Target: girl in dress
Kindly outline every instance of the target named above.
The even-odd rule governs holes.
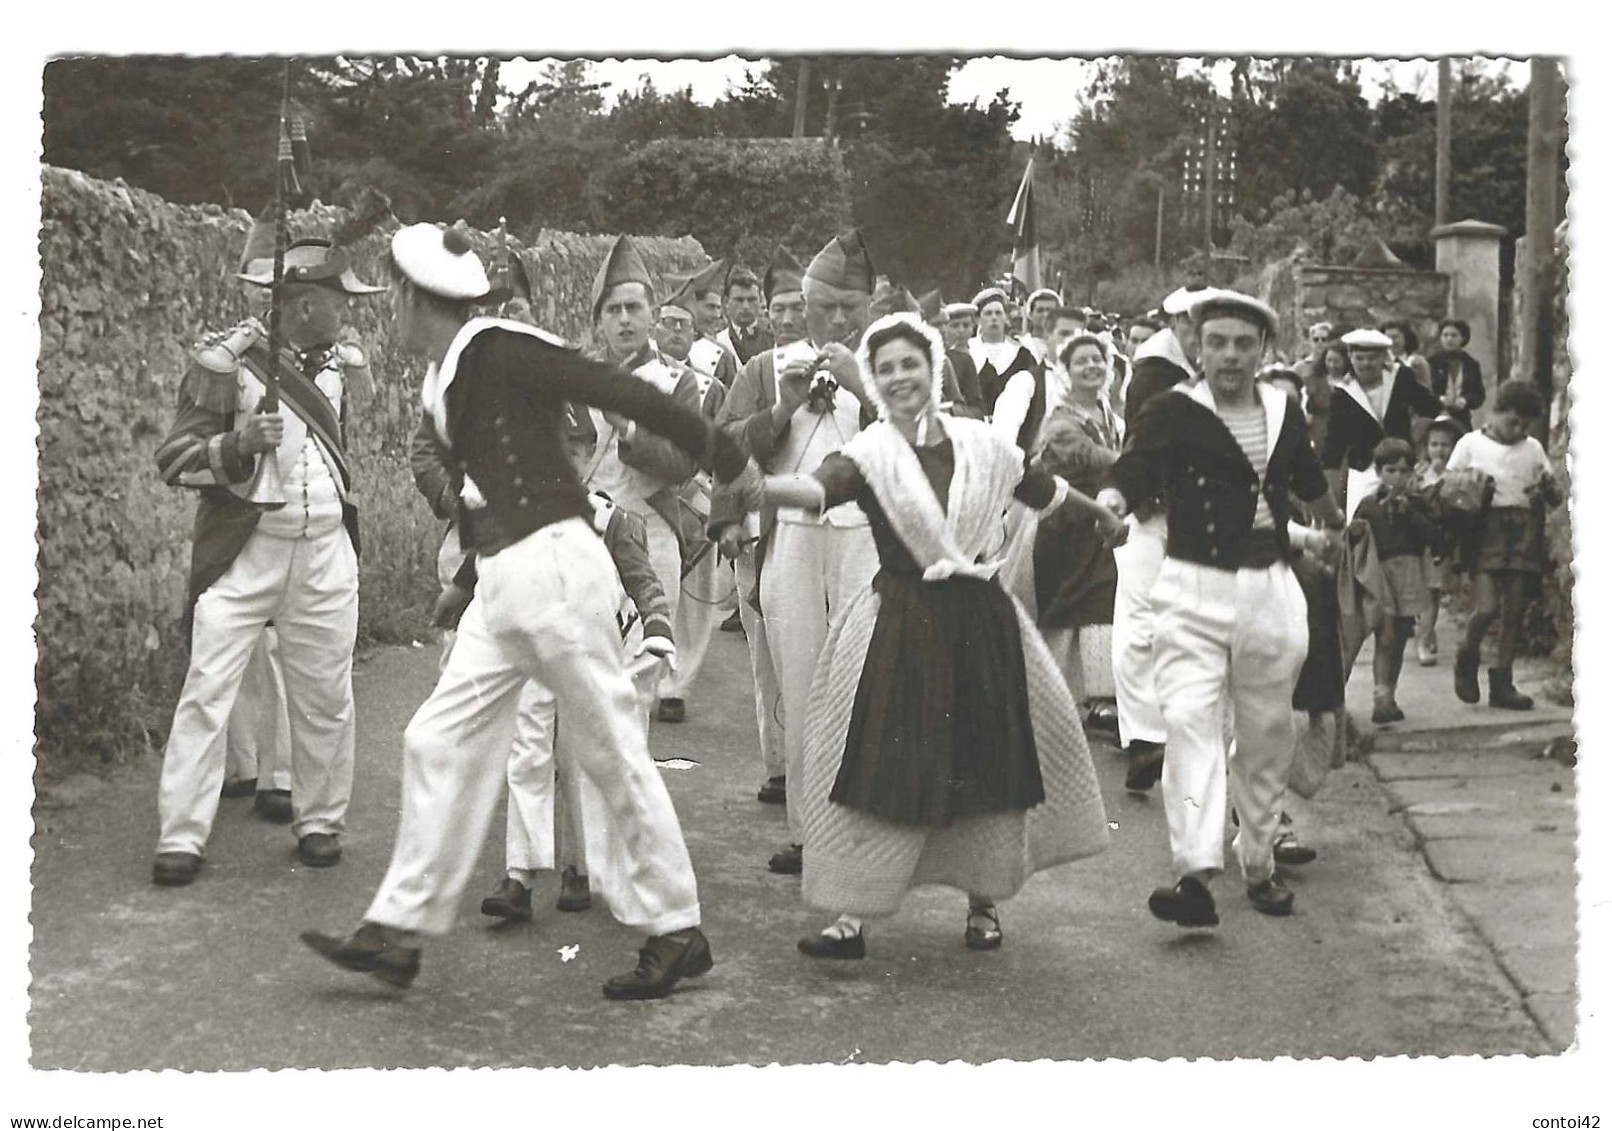
[[[1501,619],[1495,666],[1489,669],[1489,706],[1514,710],[1531,710],[1534,701],[1514,688],[1512,670],[1526,604],[1536,591],[1544,569],[1544,512],[1562,501],[1543,447],[1527,430],[1544,413],[1539,389],[1527,381],[1511,380],[1502,384],[1488,422],[1481,431],[1468,433],[1458,441],[1447,465],[1450,472],[1474,468],[1487,474],[1495,484],[1492,500],[1482,514],[1475,545],[1465,546],[1460,566],[1475,576],[1476,605],[1455,662],[1455,692],[1463,702],[1476,703],[1480,697],[1478,674],[1481,643],[1495,617]]]
[[[803,893],[808,903],[840,914],[822,933],[799,941],[799,949],[810,957],[852,959],[865,956],[864,918],[895,913],[910,887],[943,884],[968,892],[965,945],[992,950],[1003,942],[996,902],[1012,895],[1037,870],[1100,852],[1108,841],[1104,808],[1075,705],[1055,663],[1027,615],[995,579],[1000,562],[987,556],[1000,540],[1003,512],[1014,498],[1045,510],[1073,499],[1117,541],[1124,528],[1064,482],[1029,464],[1023,452],[984,423],[939,413],[943,349],[938,335],[911,314],[882,317],[868,328],[859,355],[864,392],[881,417],[808,476],[767,478],[762,493],[774,504],[824,508],[853,500],[867,513],[882,567],[873,584],[849,605],[822,649],[805,724]]]

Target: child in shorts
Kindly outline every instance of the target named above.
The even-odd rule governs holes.
[[[1443,595],[1450,587],[1451,564],[1449,539],[1446,531],[1441,530],[1440,535],[1427,554],[1428,609],[1418,620],[1417,631],[1418,662],[1424,667],[1437,664],[1438,648],[1436,627]],[[1465,430],[1455,417],[1445,414],[1427,424],[1423,441],[1424,459],[1417,465],[1415,480],[1418,491],[1431,501],[1447,471],[1448,461],[1458,440]]]

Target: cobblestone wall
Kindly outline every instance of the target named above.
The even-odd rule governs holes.
[[[174,205],[146,192],[49,167],[43,169],[39,406],[37,739],[42,763],[87,755],[111,761],[162,737],[181,675],[186,645],[180,636],[195,496],[162,485],[151,455],[169,426],[190,343],[209,329],[230,325],[247,313],[245,293],[233,276],[250,222],[245,212]],[[349,434],[365,549],[361,569],[361,638],[400,639],[422,628],[435,588],[433,563],[440,529],[413,488],[406,464],[407,443],[418,419],[419,369],[387,346],[385,296],[353,300],[352,328],[371,354],[375,392],[349,405]],[[551,330],[579,341],[587,336],[589,288],[611,237],[544,231],[527,248],[512,240],[536,288],[539,319]],[[651,273],[686,272],[706,259],[694,239],[651,238],[640,245]],[[351,246],[359,276],[379,282],[386,241],[394,221]],[[340,209],[317,207],[293,215],[293,234],[327,233],[345,216]],[[474,235],[484,257],[500,253],[494,236]]]
[[[1430,350],[1439,320],[1446,315],[1450,279],[1442,273],[1404,269],[1376,269],[1317,265],[1292,257],[1269,266],[1261,276],[1261,293],[1275,308],[1282,322],[1277,348],[1290,359],[1306,354],[1305,328],[1318,321],[1328,321],[1343,327],[1375,326],[1390,318],[1407,319],[1421,337],[1423,352]]]

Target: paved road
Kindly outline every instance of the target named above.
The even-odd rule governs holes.
[[[35,844],[31,1031],[34,1066],[98,1071],[147,1068],[797,1063],[1113,1057],[1240,1057],[1542,1052],[1550,1048],[1491,952],[1432,875],[1372,773],[1357,765],[1335,773],[1306,815],[1322,859],[1294,875],[1298,914],[1283,922],[1253,913],[1231,877],[1218,883],[1224,925],[1216,932],[1184,932],[1151,919],[1144,898],[1169,872],[1160,801],[1126,796],[1121,764],[1109,747],[1094,751],[1115,835],[1106,855],[1041,874],[1003,908],[1006,947],[988,955],[964,950],[962,895],[937,889],[912,895],[897,918],[874,926],[866,962],[818,965],[796,954],[794,940],[824,920],[798,900],[798,881],[766,873],[763,862],[784,834],[781,810],[754,801],[758,772],[743,638],[719,634],[684,725],[655,728],[656,756],[692,759],[697,767],[664,770],[689,838],[717,968],[663,1002],[613,1004],[600,997],[600,981],[630,965],[638,941],[599,907],[579,916],[545,911],[533,924],[490,929],[475,906],[500,873],[501,837],[492,837],[454,933],[427,948],[421,977],[406,994],[330,967],[296,942],[302,928],[347,929],[363,911],[387,864],[397,817],[402,728],[435,679],[434,646],[373,653],[358,668],[359,760],[344,863],[325,872],[297,866],[288,830],[252,819],[249,801],[224,802],[202,878],[189,889],[155,889],[148,880],[155,829],[155,759],[106,780],[75,779],[41,797]]]

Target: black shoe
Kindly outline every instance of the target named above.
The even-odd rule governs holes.
[[[221,787],[220,796],[226,799],[231,799],[252,796],[257,790],[257,778],[226,780]]]
[[[784,804],[786,800],[786,779],[782,775],[768,778],[758,792],[757,797],[758,801],[769,804]]]
[[[1003,942],[1003,935],[997,910],[994,906],[969,906],[965,929],[965,944],[968,949],[979,951],[988,951],[1000,948]]]
[[[1377,704],[1374,708],[1370,720],[1377,725],[1384,725],[1404,721],[1405,715],[1395,702],[1390,700]]]
[[[699,928],[690,928],[675,933],[650,937],[639,951],[638,965],[633,971],[610,979],[603,986],[604,995],[613,1000],[640,1000],[667,997],[679,979],[696,977],[711,970],[713,962],[708,942]]]
[[[738,612],[736,611],[721,623],[720,627],[720,631],[727,633],[743,633],[744,629]]]
[[[1510,668],[1491,668],[1488,673],[1489,677],[1489,705],[1494,708],[1509,710],[1531,710],[1534,706],[1533,698],[1517,691],[1512,683],[1512,672]]]
[[[531,890],[516,880],[507,876],[489,897],[484,898],[479,908],[483,915],[501,919],[507,922],[524,921],[531,919]]]
[[[257,791],[254,802],[254,812],[265,820],[281,824],[290,824],[293,819],[293,809],[291,792],[287,790],[270,789]]]
[[[1286,916],[1292,913],[1294,902],[1294,894],[1277,879],[1273,877],[1259,883],[1248,885],[1247,893],[1256,910],[1264,914],[1274,916]]]
[[[1276,864],[1284,866],[1301,866],[1314,861],[1318,855],[1315,848],[1301,844],[1294,833],[1282,833],[1278,838],[1273,848],[1273,859]]]
[[[1146,793],[1161,780],[1164,766],[1165,749],[1162,744],[1136,739],[1130,744],[1129,765],[1124,785],[1126,790],[1137,793]]]
[[[677,698],[661,698],[659,703],[656,717],[658,721],[666,723],[682,723],[685,719],[685,705],[684,700]]]
[[[1214,927],[1220,923],[1212,895],[1202,881],[1192,876],[1185,876],[1172,888],[1159,888],[1154,891],[1147,902],[1154,917],[1185,927]]]
[[[168,886],[173,887],[189,885],[196,877],[202,867],[202,860],[199,855],[185,852],[163,852],[155,857],[153,868],[153,883],[159,886]]]
[[[838,937],[820,934],[798,940],[797,949],[803,954],[809,957],[848,960],[862,959],[866,957],[865,937],[860,929],[853,935]]]
[[[556,902],[556,909],[562,912],[582,912],[591,908],[591,892],[588,877],[578,873],[574,866],[566,866],[562,872],[560,893]]]
[[[365,922],[346,940],[312,931],[303,932],[299,937],[306,945],[335,964],[351,971],[368,973],[389,984],[400,988],[409,986],[418,974],[421,953],[419,947],[407,947],[397,944],[398,932],[393,929]]]
[[[1119,718],[1116,706],[1104,703],[1092,707],[1086,715],[1084,721],[1085,729],[1102,733],[1118,734]]]
[[[802,845],[787,845],[783,850],[776,853],[769,859],[768,866],[769,870],[777,874],[792,875],[800,875],[803,871],[803,850]]]
[[[1481,696],[1478,678],[1480,656],[1477,650],[1469,651],[1464,647],[1457,651],[1454,664],[1454,687],[1456,696],[1460,701],[1471,704],[1479,703]]]
[[[297,856],[304,863],[312,867],[331,867],[341,860],[342,851],[337,834],[311,833],[299,838],[297,846]]]

